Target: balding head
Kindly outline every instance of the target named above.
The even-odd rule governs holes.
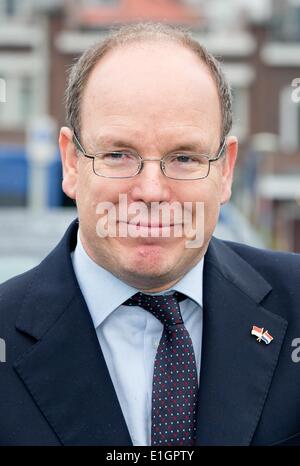
[[[201,45],[196,41],[185,31],[181,29],[157,23],[140,23],[122,27],[116,31],[112,32],[104,41],[98,43],[86,50],[76,63],[72,66],[68,82],[65,99],[66,103],[66,115],[67,123],[79,136],[81,131],[81,118],[82,98],[87,82],[92,71],[97,64],[110,52],[118,48],[124,48],[135,43],[138,44],[145,42],[157,41],[163,43],[172,42],[188,49],[198,57],[207,67],[215,83],[220,102],[221,114],[221,138],[224,139],[231,129],[232,123],[232,98],[230,88],[218,61]]]

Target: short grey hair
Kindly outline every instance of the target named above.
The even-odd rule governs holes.
[[[222,125],[221,134],[222,140],[227,136],[232,126],[232,94],[229,84],[218,60],[202,45],[193,38],[189,32],[181,28],[159,23],[138,23],[127,26],[122,26],[116,30],[112,30],[108,36],[102,41],[88,48],[72,66],[70,70],[65,96],[66,114],[66,119],[67,123],[75,132],[79,137],[81,126],[81,120],[80,115],[82,95],[91,72],[95,66],[105,54],[114,49],[122,47],[128,44],[157,40],[160,41],[167,41],[179,44],[193,51],[208,68],[216,84],[220,102],[222,117]]]

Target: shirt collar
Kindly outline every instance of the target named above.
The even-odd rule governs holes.
[[[76,248],[71,255],[74,269],[81,291],[84,297],[91,315],[95,328],[96,328],[117,308],[128,299],[140,290],[133,287],[122,281],[110,272],[94,262],[85,251],[80,238],[80,232],[78,231]],[[178,291],[183,293],[202,307],[203,258],[170,289],[158,294],[163,294],[171,291]]]

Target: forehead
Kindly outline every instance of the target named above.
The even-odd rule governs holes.
[[[91,130],[98,125],[126,125],[130,120],[130,125],[139,124],[158,129],[165,125],[172,127],[190,126],[207,127],[214,131],[220,131],[221,121],[221,112],[219,98],[215,82],[208,68],[195,53],[181,45],[172,43],[155,41],[128,45],[110,51],[99,61],[90,74],[82,96],[81,109],[81,123],[82,131]]]

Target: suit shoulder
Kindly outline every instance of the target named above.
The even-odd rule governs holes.
[[[243,244],[229,241],[223,241],[226,245],[248,263],[262,272],[284,275],[286,279],[289,275],[285,274],[298,273],[300,276],[300,254],[289,252],[275,251],[267,249],[263,249],[257,248]]]
[[[38,266],[26,272],[16,276],[6,281],[0,285],[0,327],[8,320],[10,321],[15,318],[16,314],[19,310],[24,300],[25,296],[29,289],[33,286],[35,279],[36,275],[38,272]]]

